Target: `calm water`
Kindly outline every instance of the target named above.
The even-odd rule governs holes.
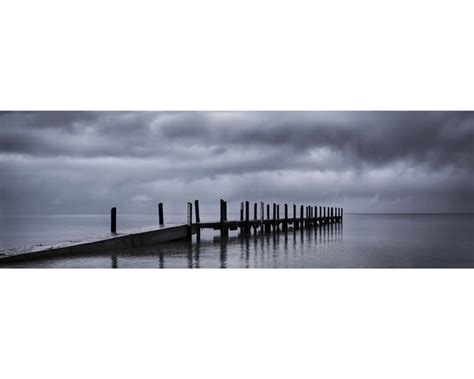
[[[54,267],[183,268],[283,268],[356,267],[474,267],[474,215],[386,215],[346,214],[343,225],[262,235],[253,235],[242,239],[237,232],[232,232],[228,241],[221,241],[217,231],[207,231],[201,235],[201,243],[180,241],[164,244],[158,247],[119,253],[100,254],[59,259],[41,260],[15,264],[11,267]],[[20,221],[3,217],[1,223],[0,250],[11,249],[26,244],[49,243],[79,239],[97,233],[107,234],[109,218],[101,216],[70,216],[24,217]],[[120,220],[122,228],[151,225],[155,222],[155,216],[122,216]],[[218,219],[211,216],[202,218]],[[182,221],[177,218],[171,221]]]

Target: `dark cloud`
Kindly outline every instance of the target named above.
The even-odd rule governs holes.
[[[146,212],[154,210],[154,203],[159,199],[178,205],[196,198],[215,205],[220,196],[236,202],[243,199],[258,200],[340,204],[353,211],[422,211],[445,212],[474,211],[473,179],[474,153],[474,112],[0,112],[0,212],[99,212],[116,202],[129,212]]]

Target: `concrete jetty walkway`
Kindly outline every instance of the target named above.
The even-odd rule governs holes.
[[[171,225],[151,229],[136,231],[131,231],[115,235],[112,234],[108,237],[95,240],[90,240],[84,243],[78,243],[73,242],[69,245],[51,248],[43,250],[33,251],[11,255],[0,258],[0,265],[8,263],[34,259],[58,257],[64,257],[73,255],[88,254],[100,252],[111,252],[156,245],[162,243],[175,240],[188,238],[189,229],[188,225]]]

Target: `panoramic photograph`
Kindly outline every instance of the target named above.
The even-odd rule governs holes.
[[[474,267],[474,112],[392,111],[195,111],[170,112],[65,111],[2,111],[0,118],[0,268],[441,268]]]

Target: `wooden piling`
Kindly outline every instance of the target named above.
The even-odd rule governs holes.
[[[267,204],[267,219],[268,223],[266,225],[266,231],[270,231],[271,230],[271,226],[269,222],[270,222],[270,204]]]
[[[227,238],[228,236],[228,230],[224,223],[227,221],[227,202],[221,199],[220,202],[220,222],[221,238]]]
[[[278,203],[277,206],[277,225],[276,223],[277,230],[280,230],[280,207]]]
[[[250,227],[249,220],[250,222],[249,215],[250,210],[249,207],[249,201],[245,201],[245,232],[248,233],[250,232]]]
[[[199,200],[195,200],[194,202],[195,208],[195,221],[196,223],[200,223],[200,217],[199,204]]]
[[[297,216],[297,209],[296,204],[293,204],[293,226],[294,230],[297,230],[299,226],[298,227]]]
[[[273,216],[272,221],[273,231],[277,230],[276,229],[276,209],[277,211],[276,203],[273,203]]]
[[[188,202],[187,205],[187,218],[188,232],[187,239],[190,240],[192,239],[192,227],[193,219],[192,215],[193,209],[193,204],[190,202]]]
[[[241,202],[240,215],[240,221],[243,222],[244,220],[244,202]],[[241,235],[244,229],[242,225],[242,222],[240,228]]]
[[[163,207],[163,203],[159,203],[158,206],[159,225],[164,225],[164,220]]]
[[[261,231],[263,234],[264,230],[264,204],[262,201],[260,204],[260,211],[261,227]]]
[[[284,206],[284,218],[285,220],[283,226],[283,228],[286,232],[288,228],[288,204],[285,203]]]
[[[301,219],[300,223],[300,227],[303,228],[304,224],[304,220],[303,222],[304,216],[304,207],[302,204],[300,207],[300,219]]]
[[[114,234],[116,233],[116,207],[112,207],[114,208],[111,208],[111,233]]]
[[[200,224],[200,217],[199,204],[199,200],[195,200],[194,202],[195,214],[195,220],[196,224]],[[197,239],[200,239],[200,229],[199,225],[196,225],[196,229]]]
[[[257,229],[258,213],[258,204],[256,203],[254,203],[254,233],[256,233]]]

